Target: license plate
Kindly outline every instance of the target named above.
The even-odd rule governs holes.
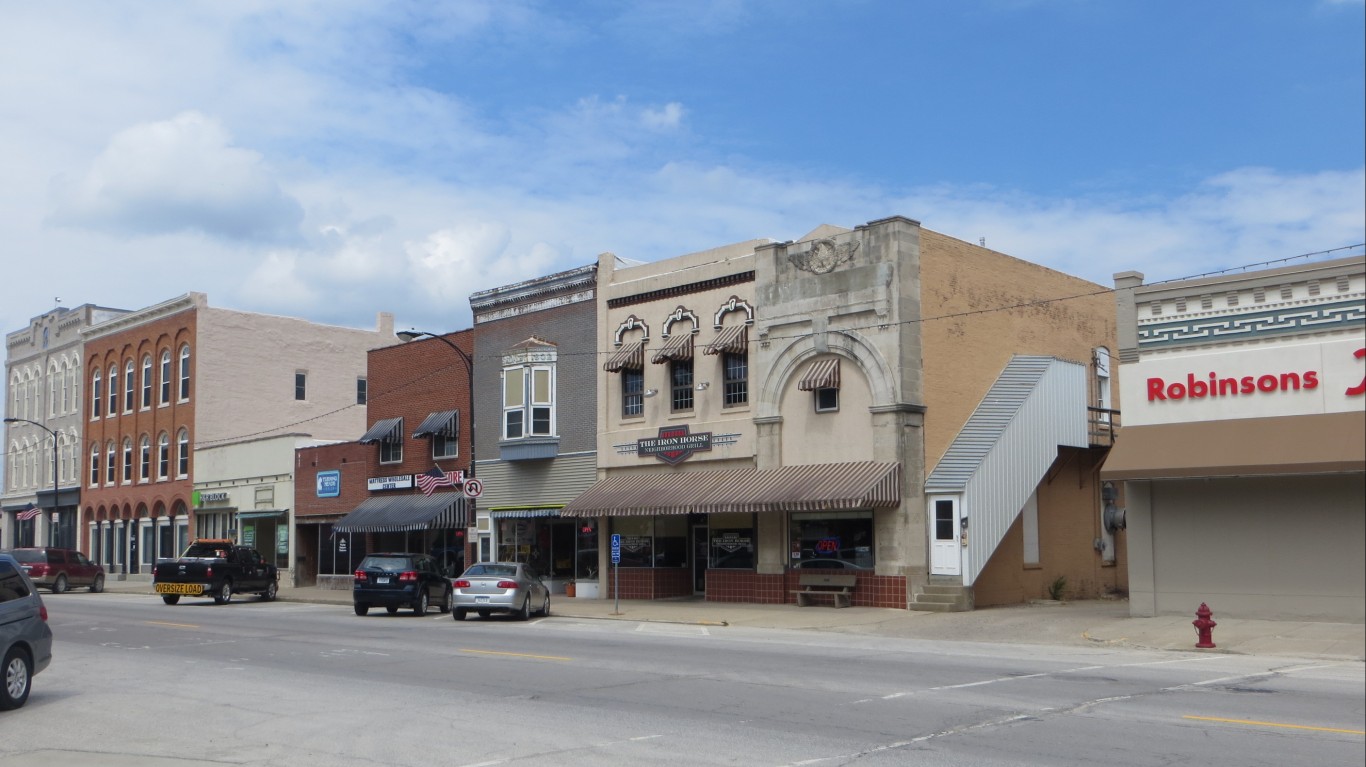
[[[203,584],[198,584],[157,583],[155,586],[156,593],[167,594],[195,595],[199,595],[203,593]]]
[[[476,596],[475,603],[487,603],[490,601],[490,597],[486,596]]]
[[[390,582],[390,578],[386,577],[378,577],[376,582],[379,584],[387,584]]]

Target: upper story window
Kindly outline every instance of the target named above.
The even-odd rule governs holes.
[[[133,474],[133,447],[131,438],[125,438],[123,442],[122,457],[122,483],[128,484],[132,482]]]
[[[432,413],[426,417],[412,436],[415,438],[430,437],[432,447],[431,454],[434,459],[445,459],[458,457],[459,411],[451,410]]]
[[[108,371],[107,387],[108,385],[108,407],[107,416],[112,417],[116,415],[118,407],[119,395],[118,375],[117,366],[111,364]]]
[[[142,366],[141,408],[146,409],[150,408],[152,403],[152,392],[153,388],[152,375],[152,359],[150,355],[143,356]]]
[[[150,440],[147,435],[143,435],[140,440],[139,455],[139,482],[147,482],[150,478],[151,452]]]
[[[356,404],[361,405],[367,404],[368,400],[368,382],[366,378],[362,377],[357,379],[356,392]]]
[[[101,371],[97,369],[93,372],[92,377],[91,389],[92,393],[92,418],[97,418],[101,416],[102,412],[103,393],[102,384],[102,376]]]
[[[188,431],[182,428],[178,433],[177,438],[177,478],[184,478],[188,477],[189,469],[189,459],[190,453],[188,435]]]
[[[182,402],[188,400],[190,396],[190,348],[187,344],[181,347],[179,362],[179,398]]]
[[[125,365],[124,386],[124,412],[129,413],[133,411],[135,404],[137,392],[135,377],[135,366],[133,360],[128,360]]]
[[[642,369],[623,369],[620,374],[620,379],[622,403],[622,418],[631,418],[643,416],[644,387],[644,374]]]
[[[98,486],[100,474],[100,452],[99,445],[91,445],[89,460],[90,460],[90,465],[89,485],[92,487]]]
[[[548,364],[524,364],[505,367],[503,371],[504,382],[503,413],[503,439],[508,440],[530,437],[555,436],[555,366]]]
[[[829,357],[811,362],[798,385],[799,390],[812,391],[815,412],[833,412],[839,410],[840,364],[838,357]]]
[[[169,475],[170,448],[168,435],[165,431],[159,435],[158,442],[158,480],[165,481]]]
[[[171,397],[172,385],[171,376],[172,372],[171,365],[171,354],[168,348],[162,352],[160,368],[160,391],[159,404],[163,405],[169,404]]]
[[[676,359],[670,362],[671,412],[684,412],[693,410],[694,404],[694,375],[693,362],[690,358],[686,360]]]
[[[294,378],[294,399],[298,401],[305,401],[307,398],[307,373],[302,371],[296,371]]]
[[[380,464],[401,463],[403,456],[403,419],[399,417],[379,420],[357,441],[362,444],[370,444],[379,443]]]
[[[722,357],[723,373],[723,407],[734,407],[748,404],[748,354],[724,353]]]
[[[106,451],[106,476],[105,480],[107,485],[111,485],[115,484],[117,475],[117,456],[115,443],[112,440],[107,442]]]

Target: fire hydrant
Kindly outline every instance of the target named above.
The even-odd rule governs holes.
[[[1194,647],[1199,648],[1215,648],[1216,646],[1212,639],[1212,629],[1218,624],[1212,619],[1212,612],[1206,603],[1202,602],[1196,613],[1197,619],[1192,622],[1197,631],[1198,641]]]

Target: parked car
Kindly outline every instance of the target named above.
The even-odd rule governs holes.
[[[32,677],[47,668],[52,658],[52,632],[47,623],[47,610],[35,586],[12,555],[0,551],[0,654],[0,710],[10,710],[22,707],[29,697]]]
[[[373,553],[364,558],[353,574],[353,602],[355,615],[365,616],[372,606],[382,606],[391,614],[396,614],[401,607],[410,607],[418,617],[427,613],[429,605],[435,604],[442,613],[450,611],[452,602],[452,585],[448,577],[442,572],[440,563],[430,555],[411,553]]]
[[[89,560],[85,555],[77,550],[47,547],[15,548],[9,552],[18,562],[36,586],[48,588],[55,594],[63,593],[72,587],[84,586],[94,593],[103,592],[105,583],[105,572],[102,566]]]
[[[550,613],[550,593],[537,572],[527,564],[495,562],[471,565],[454,583],[454,596],[452,615],[455,620],[464,620],[468,612],[472,610],[485,619],[495,612],[510,613],[522,620],[528,619],[533,611],[532,605],[537,605],[536,614],[547,617]]]

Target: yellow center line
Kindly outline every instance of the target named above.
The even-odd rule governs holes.
[[[200,628],[200,626],[191,624],[183,624],[166,622],[156,621],[147,621],[148,624],[172,627],[187,628]]]
[[[1183,719],[1247,725],[1283,728],[1358,735],[1366,735],[1366,731],[1281,723],[1260,721],[1186,715]]]
[[[460,652],[470,653],[530,658],[537,659],[567,661],[573,660],[572,658],[559,656],[549,656],[519,653],[469,649],[461,649]]]

